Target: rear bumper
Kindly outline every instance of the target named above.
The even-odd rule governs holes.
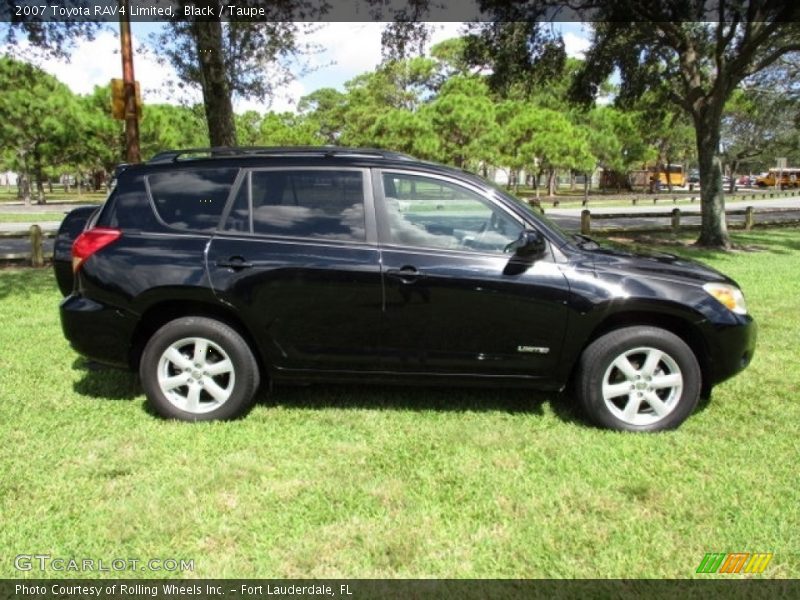
[[[757,337],[757,325],[749,315],[736,315],[737,324],[733,325],[728,324],[715,326],[711,338],[714,342],[711,354],[711,384],[715,385],[731,377],[746,368],[752,360],[755,349]]]
[[[129,358],[132,338],[136,323],[135,316],[128,312],[101,304],[74,293],[61,300],[60,315],[63,333],[75,351],[82,355],[95,361],[117,367],[130,368]]]

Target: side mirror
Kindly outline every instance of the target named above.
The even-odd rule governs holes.
[[[521,257],[535,258],[541,255],[545,252],[546,246],[545,239],[539,231],[530,229],[526,229],[522,231],[517,239],[506,246],[505,252],[514,254]]]

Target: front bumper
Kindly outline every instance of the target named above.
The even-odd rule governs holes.
[[[715,385],[731,377],[746,368],[752,360],[755,349],[757,337],[757,325],[750,315],[736,315],[736,323],[721,325],[707,324],[712,329],[706,337],[712,341],[710,356],[711,360],[710,366],[711,384]]]

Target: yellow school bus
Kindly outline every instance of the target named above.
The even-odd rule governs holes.
[[[685,186],[687,178],[683,165],[679,164],[671,164],[667,165],[651,166],[647,168],[650,173],[650,181],[653,186],[657,182],[662,186],[666,186],[670,184],[673,186]]]
[[[792,187],[796,187],[800,186],[800,168],[790,168],[779,169],[774,168],[756,178],[756,185],[763,188],[770,187],[775,187],[778,183],[779,178],[781,179],[780,183],[782,188]],[[782,177],[779,176],[782,170]]]

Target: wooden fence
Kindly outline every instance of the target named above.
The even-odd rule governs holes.
[[[593,213],[586,208],[581,212],[580,227],[581,234],[588,235],[592,232],[593,221],[604,220],[651,219],[664,219],[669,221],[669,225],[661,227],[650,224],[640,226],[635,229],[647,230],[668,229],[676,233],[684,229],[697,228],[701,225],[688,225],[681,222],[683,217],[693,217],[698,218],[702,215],[699,211],[682,212],[679,208],[675,208],[670,212]],[[800,223],[800,208],[765,208],[757,209],[752,206],[748,206],[744,209],[726,211],[726,218],[733,216],[743,216],[742,228],[749,231],[757,224],[785,224]],[[788,219],[784,218],[764,220],[763,217],[768,215],[780,217],[789,215]],[[633,229],[622,226],[620,229],[629,230]],[[758,219],[759,214],[763,218]]]
[[[655,205],[669,203],[676,204],[687,200],[691,204],[699,203],[700,198],[696,193],[692,195],[688,193],[678,194],[668,194],[663,193],[659,194],[634,195],[630,199],[630,205],[637,206],[649,202]],[[778,191],[767,191],[744,193],[726,194],[726,201],[744,201],[748,200],[789,198],[800,195],[800,189]],[[579,200],[575,198],[568,199],[543,197],[537,198],[526,196],[525,199],[532,205],[542,207],[547,203],[554,207],[574,205],[591,206],[592,197]],[[606,196],[597,196],[593,199],[598,203],[619,202],[627,201],[627,198],[618,198]]]
[[[55,237],[55,232],[44,232],[38,224],[32,224],[27,232],[0,232],[0,238],[7,239],[28,239],[30,250],[26,252],[4,253],[0,254],[0,260],[13,261],[30,261],[31,266],[38,267],[45,266],[45,256],[43,248],[43,239]]]

